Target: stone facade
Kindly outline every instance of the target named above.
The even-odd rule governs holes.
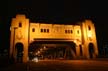
[[[50,40],[54,41],[68,41],[72,42],[71,41],[75,43],[76,45],[76,57],[79,58],[80,56],[81,50],[82,52],[82,57],[85,58],[89,59],[91,55],[92,55],[93,59],[94,57],[95,59],[98,54],[98,49],[96,37],[95,27],[92,21],[90,20],[84,20],[86,21],[79,23],[81,24],[72,25],[56,24],[37,23],[33,23],[29,22],[29,18],[25,18],[27,17],[25,15],[21,15],[19,14],[15,16],[17,17],[16,18],[12,18],[12,20],[10,28],[11,33],[10,40],[10,57],[12,56],[16,59],[17,50],[16,48],[17,44],[21,44],[22,45],[18,45],[23,47],[23,62],[27,62],[28,54],[28,50],[29,44],[36,40],[40,41],[41,39],[42,41],[46,40],[50,41]],[[93,47],[92,50],[92,52],[90,56],[90,54],[91,46]],[[51,39],[49,40],[47,39]]]

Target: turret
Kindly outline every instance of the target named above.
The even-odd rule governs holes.
[[[94,23],[90,20],[84,20],[86,21],[82,22],[82,39],[83,51],[83,55],[88,58],[95,58],[98,54],[98,49],[96,35]]]

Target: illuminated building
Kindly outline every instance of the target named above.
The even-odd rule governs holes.
[[[63,41],[67,42],[67,41],[75,43],[76,45],[75,50],[76,48],[75,53],[72,49],[72,53],[75,57],[76,58],[88,58],[86,59],[92,58],[96,58],[96,57],[98,54],[98,50],[96,36],[95,27],[92,21],[90,20],[84,20],[86,21],[79,23],[81,24],[72,25],[56,24],[37,23],[33,23],[29,22],[29,18],[25,18],[27,17],[24,15],[19,15],[21,14],[17,15],[16,14],[16,18],[12,18],[12,20],[10,28],[11,33],[10,42],[10,57],[13,56],[15,60],[17,56],[16,57],[18,51],[18,47],[22,47],[23,48],[19,50],[21,51],[22,49],[23,59],[22,57],[23,61],[23,62],[27,62],[28,58],[28,50],[29,44],[33,42],[34,41],[49,41],[50,44],[50,41],[56,41],[63,42]]]

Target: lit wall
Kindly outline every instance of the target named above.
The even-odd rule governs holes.
[[[38,39],[65,39],[69,41],[72,41],[77,39],[77,40],[81,41],[81,29],[79,25],[66,25],[52,24],[38,23],[30,23],[30,41],[33,41],[35,39],[33,38]]]
[[[89,44],[92,43],[94,47],[93,48],[94,52],[92,53],[94,58],[98,55],[98,48],[97,44],[96,33],[94,23],[90,20],[86,20],[79,25],[73,25],[57,24],[53,24],[39,23],[35,23],[29,22],[29,19],[24,15],[16,15],[16,18],[12,18],[11,27],[10,25],[11,30],[9,31],[11,31],[10,42],[10,56],[14,55],[14,59],[16,54],[15,49],[15,45],[18,43],[22,43],[24,45],[24,49],[23,54],[24,52],[23,58],[23,62],[27,62],[28,52],[28,45],[34,41],[36,40],[40,40],[40,39],[44,41],[45,39],[49,39],[53,41],[53,39],[57,41],[73,41],[76,45],[76,56],[79,57],[80,57],[81,51],[82,49],[82,55],[83,53],[82,57],[89,58],[90,58],[89,49]]]

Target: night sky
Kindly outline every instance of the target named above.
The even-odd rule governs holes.
[[[0,9],[3,9],[1,13],[0,11],[0,25],[1,23],[0,29],[1,35],[1,39],[0,41],[4,44],[2,44],[6,49],[8,44],[9,46],[9,37],[10,39],[9,32],[9,27],[11,22],[11,18],[15,17],[17,13],[18,14],[25,14],[30,20],[30,22],[36,22],[53,23],[58,23],[71,24],[75,24],[77,22],[82,21],[86,19],[91,19],[95,24],[96,30],[96,34],[99,47],[101,47],[104,45],[102,44],[108,43],[108,25],[108,21],[107,23],[108,17],[108,13],[107,9],[108,5],[107,2],[99,1],[94,1],[88,0],[84,1],[80,0],[49,0],[12,0],[8,0],[8,4],[4,4],[7,6]],[[4,10],[5,8],[5,12]]]

